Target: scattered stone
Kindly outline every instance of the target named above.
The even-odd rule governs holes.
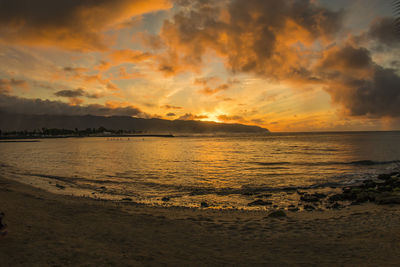
[[[304,205],[304,209],[308,211],[316,210],[315,209],[315,207],[311,205]]]
[[[306,192],[302,192],[298,190],[295,192],[299,195],[304,195],[305,193]]]
[[[274,211],[269,214],[268,217],[273,218],[280,218],[285,217],[287,216],[285,212],[282,210],[276,210],[278,211]]]
[[[268,193],[266,194],[261,194],[256,197],[264,198],[267,198],[272,196],[273,195]]]
[[[289,207],[288,210],[292,212],[296,212],[300,210],[299,209],[298,207]]]
[[[100,189],[105,190],[107,188],[105,186],[101,186]]]
[[[351,193],[352,188],[350,187],[345,187],[341,190],[343,190],[343,193]]]
[[[326,194],[320,193],[315,193],[311,195],[314,196],[320,199],[322,198],[326,198],[328,196]]]
[[[264,201],[264,200],[259,199],[257,200],[256,200],[252,202],[248,203],[248,206],[263,206],[272,205],[272,202],[268,201]]]
[[[126,201],[132,201],[132,199],[130,198],[124,198],[121,200]]]
[[[344,198],[344,194],[337,194],[330,196],[328,199],[329,202],[341,201],[345,200]]]
[[[390,194],[383,194],[378,197],[377,196],[376,203],[380,205],[391,204],[400,204],[400,195],[398,194],[392,194],[388,193]]]
[[[253,192],[245,192],[241,194],[247,196],[252,196],[256,194]]]
[[[304,195],[300,197],[300,200],[307,202],[318,202],[319,200],[319,198],[314,195],[306,194],[304,194]]]
[[[65,186],[58,184],[56,184],[56,187],[60,189],[65,189]]]
[[[367,188],[375,188],[377,184],[373,181],[371,180],[367,180],[363,181],[364,186]]]
[[[340,209],[344,207],[344,206],[336,202],[330,207],[333,209]]]
[[[377,188],[377,190],[381,192],[385,192],[392,191],[392,187],[390,185],[386,184],[381,184],[383,185],[379,185]]]
[[[381,180],[386,180],[391,178],[391,174],[379,174],[377,178]]]
[[[205,208],[209,207],[209,204],[208,203],[203,201],[203,202],[200,203],[200,207]]]
[[[2,222],[3,219],[5,215],[3,212],[0,212],[0,237],[6,236],[7,234],[7,225]]]
[[[165,202],[171,201],[170,200],[170,198],[168,197],[163,197],[161,200]]]

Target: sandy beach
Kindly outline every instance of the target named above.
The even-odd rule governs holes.
[[[264,211],[234,211],[202,209],[149,207],[126,202],[99,201],[53,194],[3,178],[0,181],[0,208],[6,215],[4,221],[8,226],[8,235],[0,240],[0,266],[115,266],[200,265],[277,266],[392,266],[400,264],[400,209],[396,206],[380,206],[373,204],[365,204],[332,211],[288,212],[285,218],[272,218]]]

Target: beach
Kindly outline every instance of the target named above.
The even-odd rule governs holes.
[[[4,221],[8,226],[8,235],[0,240],[0,261],[2,266],[150,266],[166,265],[171,266],[184,265],[293,266],[392,266],[400,264],[400,224],[400,209],[394,205],[385,205],[365,204],[347,207],[340,210],[301,212],[286,212],[286,217],[275,218],[269,217],[267,211],[253,211],[155,207],[120,201],[105,201],[54,194],[1,177],[0,184],[0,208],[6,215]]]

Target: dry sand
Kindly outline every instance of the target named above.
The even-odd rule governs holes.
[[[289,212],[286,218],[275,219],[267,217],[266,212],[204,210],[181,208],[163,208],[142,206],[131,203],[100,201],[52,194],[17,182],[0,178],[0,210],[6,213],[4,222],[8,224],[9,234],[0,240],[0,266],[121,266],[198,265],[277,266],[400,266],[400,206],[378,206],[370,204],[351,207],[336,211]]]

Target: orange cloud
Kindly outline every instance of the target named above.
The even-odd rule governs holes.
[[[98,84],[102,85],[105,89],[113,91],[118,91],[119,89],[115,84],[111,82],[111,79],[105,78],[103,78],[101,74],[98,74],[88,75],[84,73],[87,70],[84,68],[75,68],[67,67],[65,68],[64,69],[64,73],[58,73],[55,75],[53,75],[53,79],[60,80],[75,80],[79,81],[83,83],[82,87],[89,87],[89,86],[94,84]]]
[[[220,115],[216,118],[218,118],[218,120],[226,122],[234,121],[238,121],[243,122],[244,120],[245,119],[241,116],[233,115],[235,116],[230,116],[223,114],[224,115]]]
[[[138,51],[136,50],[125,49],[123,50],[116,50],[112,52],[109,56],[112,60],[113,64],[130,63],[135,63],[143,61],[150,58],[152,54],[145,52]]]
[[[171,8],[171,3],[167,0],[105,0],[101,1],[83,0],[78,1],[62,0],[55,1],[47,0],[26,1],[20,0],[15,0],[2,3],[0,11],[0,32],[2,37],[0,41],[6,43],[14,43],[26,45],[53,46],[64,49],[81,51],[102,50],[106,50],[108,46],[103,35],[103,31],[115,27],[120,27],[121,23],[129,21],[132,17],[154,11]]]
[[[230,85],[226,84],[222,84],[214,88],[206,87],[199,91],[203,94],[208,95],[212,95],[217,93],[221,91],[224,91],[230,88]]]
[[[163,106],[163,108],[168,109],[184,109],[182,107],[170,105],[167,104]]]
[[[100,61],[99,65],[98,65],[94,68],[101,71],[105,71],[109,69],[112,65],[110,62],[105,61],[101,60],[103,61]]]
[[[16,87],[28,89],[29,87],[29,85],[26,81],[22,80],[12,79],[14,78],[10,79],[0,79],[0,94],[9,93],[10,93],[13,87]]]
[[[79,98],[73,97],[74,98],[70,98],[69,101],[70,105],[76,106],[80,105],[85,101]]]
[[[251,73],[273,79],[311,79],[308,67],[312,62],[309,56],[312,51],[310,46],[317,41],[331,40],[333,35],[340,29],[342,13],[328,10],[308,1],[282,1],[268,0],[264,1],[250,0],[248,1],[231,1],[227,2],[211,1],[204,2],[198,1],[188,1],[192,3],[191,9],[184,9],[170,20],[164,22],[160,35],[167,51],[163,56],[159,56],[160,70],[170,74],[199,68],[203,62],[203,56],[211,50],[224,59],[225,66],[233,72],[242,72]]]
[[[240,83],[238,80],[234,79],[230,79],[226,82],[228,83],[218,84],[218,83],[221,79],[217,77],[213,76],[210,77],[198,78],[194,80],[194,84],[203,86],[203,88],[199,92],[206,95],[212,95],[218,93],[218,92],[223,91],[230,89],[232,85]]]

